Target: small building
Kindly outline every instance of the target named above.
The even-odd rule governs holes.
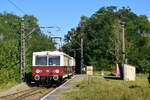
[[[93,75],[93,66],[87,66],[86,70],[86,74],[89,75]]]
[[[124,64],[123,71],[123,79],[129,81],[134,81],[136,77],[136,70],[134,66],[126,64]]]

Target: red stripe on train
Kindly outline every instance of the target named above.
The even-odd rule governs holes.
[[[75,71],[73,65],[72,67],[70,66],[71,67],[63,66],[33,66],[32,69],[32,74],[33,76],[37,75],[42,76],[54,76],[55,75],[62,76],[66,74],[73,73]]]

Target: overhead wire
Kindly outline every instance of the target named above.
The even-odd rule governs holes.
[[[26,14],[24,10],[23,10],[12,1],[10,0],[6,0],[11,4],[22,13],[25,14]]]

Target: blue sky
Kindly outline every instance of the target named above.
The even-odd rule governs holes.
[[[34,15],[39,21],[37,22],[41,25],[39,26],[59,26],[61,29],[61,31],[52,31],[53,35],[56,36],[62,36],[67,33],[70,29],[77,26],[80,20],[80,16],[84,15],[85,16],[90,16],[100,8],[104,6],[111,6],[111,5],[120,7],[125,6],[129,6],[132,10],[134,12],[139,15],[143,14],[148,16],[149,20],[150,18],[150,10],[149,3],[150,5],[150,0],[10,0],[12,1],[22,9],[27,14]],[[21,16],[23,16],[23,13],[22,13],[18,10],[6,0],[1,0],[0,13],[3,13],[4,11],[8,12]]]

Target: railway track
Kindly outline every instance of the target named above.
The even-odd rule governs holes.
[[[15,93],[4,96],[2,96],[1,95],[0,100],[41,100],[39,99],[43,97],[52,91],[57,88],[57,86],[53,86],[55,87],[48,88],[43,91],[42,90],[41,88],[33,88],[25,90]],[[62,82],[62,83],[59,87],[65,83],[67,81]]]
[[[4,98],[4,100],[15,96],[24,94],[25,93],[36,89],[34,88],[30,89],[29,89],[18,92],[10,94],[5,96],[1,96],[0,99],[1,100],[3,100]]]
[[[34,90],[34,89],[30,91],[28,91],[28,92],[16,97],[11,99],[12,100],[24,100],[30,97],[38,94],[39,93],[43,93],[38,89]]]
[[[44,96],[45,95],[53,90],[55,88],[50,88],[46,90],[45,90],[43,93],[41,89],[37,88],[31,88],[33,89],[29,89],[15,93],[4,96],[2,96],[1,95],[0,100],[37,100]],[[38,98],[35,98],[36,97]]]
[[[33,88],[25,90],[15,93],[10,94],[5,96],[1,96],[0,99],[1,100],[40,100],[40,98],[51,92],[53,90],[57,88],[57,87],[55,84],[53,87],[49,88],[45,89],[47,90],[42,91],[42,89],[38,88]],[[62,84],[66,82],[64,80],[64,82]]]

